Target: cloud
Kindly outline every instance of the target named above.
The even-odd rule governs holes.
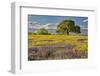
[[[28,24],[37,24],[37,22],[33,21],[28,21]]]
[[[56,29],[57,25],[57,23],[48,23],[42,26],[45,28],[48,29]]]
[[[58,23],[49,23],[42,25],[37,22],[28,22],[28,28],[31,29],[37,29],[41,28],[50,29],[56,29]]]
[[[83,19],[83,22],[87,22],[88,20],[89,19],[85,19],[84,21]]]
[[[31,28],[35,29],[42,26],[39,24],[38,23],[38,22],[31,21],[33,22],[29,21],[28,24],[28,28],[29,28],[33,29]]]

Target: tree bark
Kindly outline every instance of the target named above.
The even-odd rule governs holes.
[[[69,35],[69,32],[67,30],[67,35]]]

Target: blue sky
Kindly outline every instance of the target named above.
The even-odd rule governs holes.
[[[69,20],[73,20],[75,23],[75,25],[79,25],[82,29],[83,28],[87,29],[88,25],[88,17],[84,17],[74,16],[52,16],[48,15],[50,16],[44,15],[28,15],[29,28],[37,28],[44,27],[48,28],[46,27],[56,28],[57,24],[58,24],[63,20],[68,19]]]

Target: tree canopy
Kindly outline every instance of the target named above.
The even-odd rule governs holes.
[[[75,25],[75,22],[72,20],[64,20],[62,21],[61,21],[57,27],[57,28],[56,32],[60,34],[65,34],[69,35],[69,32],[73,32],[75,28],[74,29]]]
[[[81,31],[80,30],[80,26],[76,25],[75,28],[75,33],[80,33]]]
[[[75,26],[75,22],[72,20],[64,20],[60,22],[57,27],[56,32],[59,34],[65,34],[69,35],[69,31],[70,32],[80,33],[80,27],[79,26]]]
[[[51,33],[48,33],[48,30],[44,28],[41,28],[37,30],[37,34],[41,34],[46,35]]]

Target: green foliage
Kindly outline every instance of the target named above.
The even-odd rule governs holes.
[[[69,32],[73,32],[74,31],[74,27],[75,25],[74,21],[70,20],[64,20],[61,22],[60,23],[57,27],[57,28],[56,32],[60,34],[67,34],[68,36]]]
[[[79,27],[78,25],[74,27],[75,33],[80,33],[80,25]]]
[[[28,32],[29,35],[36,35],[36,33],[32,32]]]
[[[32,32],[28,32],[28,35],[32,35]]]
[[[47,32],[49,31],[44,28],[41,28],[37,30],[37,34],[42,35],[46,35],[51,34]]]

